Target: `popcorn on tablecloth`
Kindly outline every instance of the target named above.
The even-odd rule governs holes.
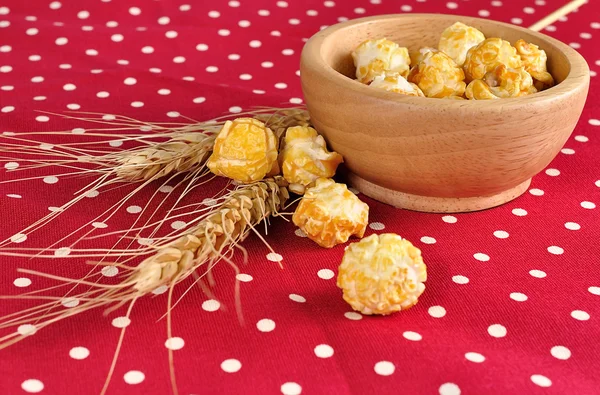
[[[415,84],[409,82],[403,77],[398,73],[392,73],[388,72],[378,76],[371,82],[370,86],[388,91],[402,94],[410,96],[419,96],[423,97],[425,96],[421,89]]]
[[[322,247],[331,248],[338,244],[345,243],[352,236],[363,237],[368,221],[369,207],[354,194],[350,192],[345,184],[337,183],[330,179],[321,178],[316,181],[315,186],[307,189],[293,216],[293,222],[312,240]]]
[[[350,245],[345,252],[343,259],[338,271],[337,286],[342,289],[344,300],[355,310],[367,315],[376,314],[387,315],[401,310],[405,310],[416,304],[419,297],[425,289],[424,283],[427,278],[426,266],[423,261],[420,250],[414,246],[408,241],[395,234],[374,234]]]
[[[238,118],[234,120],[226,122],[216,138],[212,154],[207,163],[207,167],[216,175],[227,177],[239,182],[251,182],[261,180],[266,176],[270,176],[279,173],[278,156],[278,142],[273,132],[260,121],[252,118]]]
[[[352,55],[356,69],[356,78],[363,83],[368,84],[378,75],[382,74],[387,71],[396,72],[405,77],[409,71],[410,67],[410,56],[407,48],[401,47],[396,43],[384,38],[376,40],[367,40],[360,44],[352,53]]]
[[[554,80],[551,74],[547,70],[547,56],[545,51],[537,46],[520,39],[515,43],[515,47],[527,72],[533,77],[535,86],[539,91],[554,86]]]
[[[441,98],[449,96],[462,96],[465,90],[466,85],[464,81],[465,76],[463,71],[446,53],[430,51],[425,53],[421,61],[411,69],[407,80],[416,84],[427,97]]]
[[[318,178],[330,178],[334,176],[337,168],[343,161],[342,156],[335,152],[329,152],[324,139],[314,128],[305,126],[295,126],[287,129],[284,140],[284,146],[280,155],[281,161],[281,166],[284,178],[290,183],[290,190],[295,193],[304,194],[305,187],[312,186]]]
[[[469,49],[485,40],[485,37],[483,33],[475,28],[464,24],[460,22],[457,22],[443,31],[437,48],[451,57],[459,67],[464,64],[467,52]]]
[[[504,65],[508,68],[516,69],[522,67],[521,58],[517,52],[516,48],[512,46],[509,42],[498,38],[489,38],[468,50],[465,61],[463,66],[467,82],[477,79],[483,79],[486,73],[492,71],[500,65]]]

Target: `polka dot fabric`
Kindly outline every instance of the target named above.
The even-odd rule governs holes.
[[[166,351],[173,350],[179,393],[332,394],[401,393],[414,394],[594,394],[600,386],[599,358],[600,275],[597,269],[600,214],[600,81],[600,51],[595,41],[600,35],[600,7],[593,2],[546,28],[543,32],[571,45],[585,56],[591,68],[591,91],[580,123],[555,160],[534,179],[529,193],[501,207],[478,213],[445,215],[399,211],[358,194],[371,207],[368,233],[396,232],[421,248],[428,267],[427,289],[413,309],[388,317],[366,317],[349,309],[334,281],[345,245],[324,251],[286,221],[274,220],[268,238],[277,253],[270,253],[255,236],[245,242],[251,258],[238,275],[245,325],[241,325],[235,313],[234,287],[237,275],[225,264],[214,269],[217,282],[212,299],[193,288],[173,311],[173,333],[168,337],[163,316],[167,305],[166,287],[139,301],[129,319],[122,309],[105,317],[97,309],[40,330],[25,322],[17,330],[28,338],[0,352],[0,393],[87,394],[100,392],[122,327],[128,328],[108,393],[147,394],[171,393]],[[565,3],[557,0],[495,1],[372,0],[302,1],[249,0],[181,1],[88,0],[78,1],[0,1],[0,133],[9,137],[15,132],[69,130],[76,136],[89,133],[82,124],[58,117],[52,113],[88,111],[127,115],[140,120],[188,122],[186,118],[207,119],[226,113],[238,113],[252,106],[277,106],[303,103],[298,68],[303,42],[323,27],[354,18],[385,13],[430,12],[478,16],[528,26]],[[56,222],[29,236],[17,231],[60,206],[82,187],[81,181],[50,171],[41,178],[19,183],[0,183],[1,239],[9,239],[18,246],[43,246],[55,242],[91,211],[101,210],[106,202],[94,191]],[[62,260],[72,252],[68,245],[59,245],[51,263],[1,257],[0,294],[14,295],[50,286],[56,283],[15,271],[17,266],[75,278],[84,261]],[[127,227],[153,192],[147,189],[108,222],[95,222],[94,228],[110,230]],[[0,181],[16,178],[14,170],[27,164],[12,160],[0,167]],[[2,300],[0,316],[32,306],[24,301]],[[40,148],[49,150],[64,137],[46,135]],[[109,280],[122,274],[113,266],[100,273]],[[117,151],[123,142],[115,139],[103,148]],[[80,300],[70,299],[62,304],[65,309],[75,308]],[[209,192],[198,201],[210,206]],[[175,230],[186,223],[171,222]]]

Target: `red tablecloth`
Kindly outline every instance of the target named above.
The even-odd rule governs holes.
[[[359,195],[371,207],[369,233],[394,232],[414,242],[423,251],[429,274],[426,291],[413,309],[388,317],[367,317],[350,311],[334,281],[345,246],[326,251],[296,232],[293,225],[277,219],[270,229],[269,242],[283,258],[283,270],[267,258],[268,250],[255,236],[246,241],[251,260],[242,270],[241,296],[245,325],[240,325],[234,309],[234,273],[225,263],[216,269],[215,302],[196,288],[173,310],[173,337],[177,382],[181,394],[503,394],[600,394],[600,273],[600,230],[600,146],[599,67],[600,7],[592,2],[543,31],[577,48],[587,59],[593,74],[589,100],[577,129],[548,169],[535,177],[529,193],[501,207],[478,213],[445,216],[397,210]],[[1,0],[0,11],[0,132],[68,130],[86,125],[39,112],[94,111],[153,121],[185,121],[179,114],[202,120],[256,106],[302,103],[298,66],[303,42],[321,27],[360,16],[404,12],[429,12],[477,15],[527,26],[559,7],[563,0],[492,1],[292,0],[191,1],[89,0],[77,2]],[[0,393],[91,394],[100,392],[118,339],[121,310],[104,317],[101,310],[94,310],[50,326],[0,352]],[[166,293],[136,302],[108,394],[170,394],[165,325]],[[1,239],[5,239],[68,200],[86,182],[57,175],[52,168],[41,178],[0,185]],[[15,271],[19,266],[69,277],[82,275],[83,259],[33,260],[1,257],[0,295],[33,291],[57,283]],[[114,190],[79,203],[52,224],[28,236],[22,246],[42,247],[53,243],[101,211],[120,191]],[[154,191],[148,187],[106,224],[115,231],[131,225],[137,209]],[[24,300],[1,300],[0,313],[7,314],[32,305]],[[71,138],[40,136],[49,144]],[[197,202],[211,195],[211,190],[198,191]],[[3,182],[17,176],[0,169]]]

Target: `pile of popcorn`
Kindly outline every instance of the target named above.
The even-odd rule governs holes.
[[[313,128],[307,124],[287,128],[281,139],[263,122],[255,118],[243,117],[226,122],[218,134],[207,166],[212,173],[232,179],[239,183],[253,183],[272,176],[282,175],[289,184],[289,191],[302,196],[292,218],[294,223],[313,241],[321,247],[330,248],[346,243],[353,236],[362,239],[350,245],[346,250],[339,269],[337,285],[342,289],[344,300],[356,310],[366,314],[388,314],[412,307],[425,288],[426,267],[422,259],[420,250],[407,241],[394,234],[372,235],[363,239],[368,224],[369,207],[347,188],[345,184],[336,182],[333,178],[343,159],[341,155],[328,149],[324,138]],[[421,89],[406,82],[404,89],[413,89],[419,93]],[[380,84],[388,84],[387,77],[381,79]]]
[[[444,30],[440,38],[437,48],[425,47],[411,55],[406,47],[401,47],[396,43],[385,38],[367,40],[360,44],[352,53],[358,82],[377,88],[406,95],[459,100],[482,100],[519,97],[537,92],[554,86],[554,79],[547,69],[547,56],[544,50],[533,44],[519,39],[514,45],[500,38],[487,38],[476,28],[457,22]]]

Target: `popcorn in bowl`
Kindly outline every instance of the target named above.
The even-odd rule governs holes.
[[[493,70],[500,65],[504,65],[509,68],[517,68],[522,67],[521,58],[514,47],[507,41],[497,38],[488,38],[479,44],[471,48],[467,53],[464,65],[465,74],[468,81],[476,79],[481,79],[489,72]]]
[[[547,57],[546,52],[534,44],[528,43],[521,39],[515,43],[515,47],[521,58],[521,60],[525,69],[534,79],[534,84],[538,90],[548,88],[554,85],[554,80],[551,74],[547,70]]]
[[[408,81],[398,73],[386,72],[385,74],[379,75],[371,82],[370,86],[392,92],[399,93],[410,96],[419,96],[423,97],[425,96],[421,89],[415,84]]]
[[[415,83],[423,92],[427,97],[442,98],[450,96],[462,96],[465,90],[466,85],[464,81],[465,76],[463,70],[453,61],[451,57],[442,52],[436,52],[430,51],[425,54],[420,62],[412,68],[408,77],[408,81]]]
[[[440,51],[444,52],[452,58],[458,66],[462,66],[465,61],[466,55],[469,49],[485,40],[484,34],[475,28],[464,24],[460,22],[457,22],[444,30],[439,41],[438,47]]]
[[[465,93],[468,99],[481,100],[503,98],[518,97],[537,92],[536,88],[533,85],[533,80],[531,76],[523,67],[516,69],[512,69],[508,68],[504,65],[499,65],[492,71],[486,74],[482,80],[474,80],[468,85]]]
[[[360,44],[352,53],[352,55],[356,69],[356,78],[362,83],[369,84],[378,75],[382,74],[386,71],[396,72],[405,77],[410,69],[410,56],[407,48],[401,47],[397,44],[384,38],[377,40],[367,40]]]

